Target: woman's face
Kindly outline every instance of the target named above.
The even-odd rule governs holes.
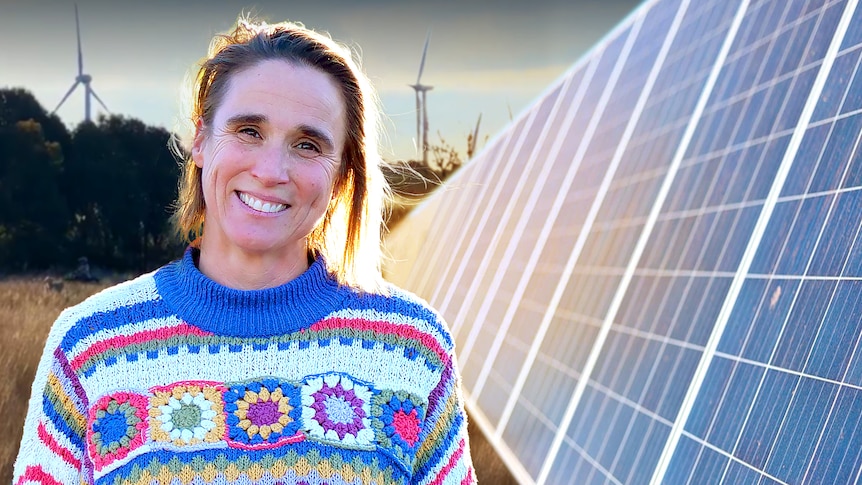
[[[221,103],[216,109],[210,126],[199,127],[192,149],[193,160],[202,170],[202,186],[206,205],[203,249],[227,257],[232,252],[239,252],[243,256],[260,256],[287,261],[307,258],[305,238],[321,220],[332,197],[346,136],[345,105],[338,87],[328,74],[313,68],[278,60],[268,60],[232,75]]]

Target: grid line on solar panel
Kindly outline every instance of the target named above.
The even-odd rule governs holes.
[[[546,463],[543,467],[543,470],[539,477],[540,482],[544,480],[547,476],[547,470],[549,469],[549,465],[554,460],[550,459],[545,462]],[[684,13],[685,8],[681,8],[678,12],[678,16],[674,19],[675,27],[671,30],[674,31],[678,28],[680,22],[683,17],[682,13]],[[558,435],[555,439],[555,446],[558,450],[559,447],[560,437],[560,433],[559,432]],[[594,216],[599,204],[597,203],[593,205],[592,213],[594,218]],[[614,161],[618,162],[622,152],[618,151]],[[634,127],[634,123],[629,124],[629,136],[631,133],[631,131]],[[666,39],[666,43],[663,49],[666,49],[671,44]],[[557,452],[553,447],[549,455],[553,455]],[[657,69],[652,77],[653,83],[657,74],[658,70]],[[608,177],[604,180],[609,183],[612,177]],[[645,96],[641,98],[644,104],[647,98]],[[561,428],[565,428],[565,426],[561,426]],[[583,231],[582,234],[583,234],[587,231]],[[562,288],[562,285],[557,287]],[[660,63],[655,64],[658,66]],[[624,147],[624,143],[622,146]],[[548,312],[549,314],[552,312]]]
[[[821,123],[816,126],[809,127],[807,134],[811,134],[810,138],[822,145],[816,157],[817,164],[807,164],[799,169],[797,174],[790,180],[782,195],[782,199],[789,195],[814,193],[833,190],[839,187],[858,184],[858,176],[850,179],[844,177],[845,172],[852,167],[858,150],[860,129],[862,129],[862,113],[838,116],[832,123],[826,124]]]
[[[479,165],[475,162],[465,169],[466,177],[469,182],[457,194],[457,204],[453,206],[469,213],[464,219],[469,221],[478,209],[478,204],[469,203],[470,196],[488,184],[488,180],[492,175],[492,171],[484,170],[479,170]],[[433,246],[427,246],[433,251],[430,257],[425,258],[427,271],[418,272],[422,278],[415,288],[426,298],[433,303],[434,295],[433,290],[427,285],[439,282],[445,274],[439,273],[444,265],[437,261],[442,257],[451,256],[451,245],[438,244]],[[449,234],[463,235],[467,232],[467,227],[458,227],[454,224],[443,224],[448,240],[456,239]],[[494,159],[500,146],[506,142],[508,136],[504,135],[498,145],[490,148],[485,154],[485,159]],[[441,213],[441,218],[451,214]]]
[[[718,73],[718,68],[714,67],[710,77],[712,81],[707,83],[707,85],[704,90],[704,94],[709,93],[709,85],[712,84],[714,85],[714,81],[717,77]],[[706,101],[707,97],[702,95],[699,105],[700,105],[699,110],[702,111]],[[682,150],[680,150],[675,158],[676,158],[675,162],[677,166],[681,158],[681,154]],[[726,42],[722,49],[726,56],[729,44]],[[692,125],[689,125],[690,127],[687,132],[688,139],[692,136],[690,135],[693,131]],[[578,399],[577,393],[570,402],[572,403],[576,403]],[[571,416],[573,414],[574,410],[573,406],[570,405],[572,408],[570,412],[567,412],[567,416]],[[597,358],[597,353],[594,351],[591,356],[591,358]],[[737,15],[737,20],[741,20],[741,15]],[[722,63],[717,62],[715,66],[718,66]],[[619,301],[619,292],[618,294],[617,301]],[[594,348],[595,349],[599,347],[597,344]],[[665,183],[665,187],[669,184]],[[658,203],[655,207],[659,207]],[[657,212],[654,209],[653,213]],[[738,22],[735,23],[738,25]],[[571,419],[570,417],[567,419]]]
[[[575,171],[570,168],[569,173],[568,172],[566,179],[571,178],[570,175]],[[565,191],[561,189],[561,191],[557,193],[563,195]],[[594,120],[597,119],[598,115],[599,114],[595,114],[593,118]],[[589,139],[589,136],[586,136],[582,139],[585,140]],[[605,96],[604,94],[602,99],[607,98],[607,94],[605,94]],[[544,231],[542,232],[547,232],[547,223]],[[581,158],[581,156],[576,156],[576,160]],[[601,112],[597,108],[596,113],[597,113]],[[600,106],[605,103],[604,102],[600,102]],[[581,146],[585,145],[582,141]],[[606,93],[610,90],[609,89],[604,92]],[[580,149],[580,153],[584,152]],[[595,124],[594,122],[592,126],[596,125]],[[562,186],[565,187],[566,183]],[[629,35],[634,35],[634,33],[633,33]],[[558,207],[561,204],[557,204]],[[616,70],[619,71],[619,69]],[[560,199],[560,197],[557,198]],[[591,131],[593,130],[588,130]],[[573,167],[576,168],[578,167]]]
[[[801,114],[797,127],[793,134],[784,158],[757,222],[724,305],[714,327],[705,351],[686,395],[676,423],[673,428],[653,479],[658,482],[667,470],[672,452],[679,440],[680,433],[690,413],[697,395],[700,391],[709,363],[713,359],[720,337],[726,326],[729,315],[742,287],[744,276],[748,272],[756,250],[764,233],[769,219],[772,214],[783,184],[787,177],[808,124],[813,114],[819,94],[825,83],[841,42],[849,24],[856,3],[846,5],[831,41],[820,66],[814,85]]]
[[[574,451],[580,455],[582,461],[577,462],[571,476],[573,480],[567,483],[575,483],[579,484],[586,483],[590,483],[594,473],[597,471],[603,475],[608,482],[618,485],[624,485],[617,478],[612,475],[610,471],[606,469],[585,450],[567,438],[565,444],[571,447]],[[590,474],[584,477],[577,475],[580,464],[585,462],[592,466],[589,470]]]
[[[495,233],[489,244],[482,247],[483,253],[479,267],[474,276],[465,296],[465,301],[474,303],[462,305],[453,320],[460,321],[468,321],[483,322],[483,327],[488,323],[494,323],[485,319],[487,309],[483,303],[479,308],[476,316],[470,316],[468,312],[478,306],[473,300],[481,300],[477,294],[481,288],[486,295],[494,295],[500,286],[498,278],[494,278],[490,285],[484,284],[484,278],[490,267],[502,268],[512,256],[504,257],[493,267],[491,263],[499,246],[508,241],[516,241],[522,236],[526,220],[523,216],[534,203],[538,195],[532,195],[526,205],[519,203],[523,192],[529,188],[533,189],[532,194],[536,194],[536,189],[543,184],[549,175],[553,160],[549,157],[542,157],[538,171],[531,168],[538,158],[537,154],[545,145],[546,138],[561,106],[561,102],[565,99],[569,89],[576,90],[579,86],[572,87],[572,78],[568,78],[562,85],[549,112],[541,118],[547,118],[538,139],[532,145],[524,175],[507,202],[498,223],[489,227]],[[462,348],[458,357],[465,362],[469,359],[476,333],[471,332]],[[519,223],[517,223],[511,234],[506,234],[505,228],[516,215]],[[543,103],[549,102],[552,98],[547,98]],[[571,105],[566,108],[577,109]],[[537,111],[541,113],[541,105]]]
[[[421,270],[412,271],[406,283],[406,287],[411,288],[420,295],[424,293],[424,286],[427,278],[417,282],[417,278],[421,275],[428,275],[427,268],[434,268],[428,264],[430,258],[435,257],[440,253],[430,253],[435,248],[440,246],[439,242],[451,238],[452,224],[441,224],[445,214],[451,214],[451,208],[456,207],[463,194],[453,189],[452,185],[448,185],[444,188],[448,192],[448,197],[443,197],[438,194],[428,199],[426,203],[414,208],[406,219],[408,220],[429,209],[430,204],[436,201],[436,213],[428,228],[443,228],[436,231],[436,235],[423,239],[424,242],[414,262],[414,267],[421,268]],[[402,231],[395,232],[396,236],[409,231]],[[472,176],[475,171],[470,171],[467,176]],[[443,190],[444,186],[439,188]]]
[[[616,468],[623,456],[622,449],[615,446],[623,442],[632,429],[631,421],[638,417],[648,419],[650,429],[658,423],[669,429],[672,423],[663,417],[617,393],[613,390],[590,381],[590,386],[594,392],[600,393],[611,400],[604,399],[598,408],[590,410],[592,414],[602,421],[605,413],[611,413],[615,419],[621,411],[629,414],[630,420],[626,421],[627,426],[620,426],[610,430],[602,427],[592,427],[587,435],[583,436],[575,430],[570,430],[566,434],[566,441],[582,449],[584,453],[588,454],[617,480],[621,478],[623,483],[628,483],[625,477],[616,477]],[[641,457],[637,456],[630,456],[636,464]],[[583,444],[579,445],[578,441],[571,436],[579,436]],[[627,467],[630,472],[633,468],[631,462]],[[604,453],[615,453],[611,458]],[[644,451],[642,446],[639,451]],[[615,421],[612,417],[611,422]]]
[[[799,387],[803,382],[816,381],[833,384],[837,386],[854,387],[859,390],[858,386],[853,386],[843,382],[849,367],[844,368],[843,375],[840,380],[834,380],[813,374],[809,374],[799,371],[795,371],[784,366],[778,366],[766,365],[766,369],[795,375],[807,379],[807,381],[798,378],[796,385],[791,393],[795,401]],[[773,451],[778,445],[778,438],[782,433],[789,412],[792,407],[788,406],[788,412],[784,414],[781,422],[778,427],[776,440],[774,441],[766,462],[763,466],[764,469],[770,465],[770,460]],[[812,345],[812,351],[810,351],[806,359],[809,361],[813,352],[813,348],[819,338],[819,330],[824,329],[823,320],[818,326],[818,335],[813,338],[815,344]],[[828,298],[829,302],[827,306],[831,306],[835,295],[838,291],[837,284],[832,290],[832,295]],[[852,332],[857,335],[853,344],[854,350],[859,344],[858,332]],[[836,391],[832,406],[837,403],[838,395]],[[822,426],[820,434],[826,433],[826,427]],[[726,355],[724,356],[729,359],[736,359],[736,356]],[[752,365],[764,365],[758,362],[748,362]],[[803,369],[808,367],[807,362],[801,366]],[[829,414],[824,418],[828,420],[831,415],[831,408]],[[854,289],[853,293],[858,295],[858,289]],[[825,320],[828,309],[823,312]],[[774,354],[778,347],[775,347]],[[820,443],[819,439],[816,443]],[[801,456],[808,456],[804,454]],[[777,340],[780,340],[780,336]],[[752,401],[757,398],[755,397]],[[786,327],[786,322],[784,326]],[[757,392],[759,393],[759,388]],[[858,228],[857,235],[858,237]]]
[[[772,78],[767,62],[761,62],[759,51],[748,53],[748,61],[760,62],[756,74],[752,80],[729,86],[749,86],[748,89],[731,91],[733,94],[710,107],[705,116],[712,117],[726,111],[730,112],[744,110],[751,104],[760,105],[762,109],[756,117],[746,117],[731,115],[721,116],[712,122],[718,122],[717,126],[710,124],[707,132],[714,134],[708,139],[710,144],[700,144],[694,153],[710,157],[716,149],[727,149],[727,143],[723,140],[736,138],[733,133],[748,133],[741,128],[751,128],[756,136],[749,142],[756,142],[765,137],[772,137],[777,133],[792,131],[793,122],[801,105],[791,106],[790,115],[782,118],[781,113],[776,113],[775,122],[781,121],[779,130],[769,129],[771,116],[763,116],[777,108],[768,102],[777,99],[793,99],[798,100],[805,99],[805,96],[792,96],[788,98],[777,98],[773,96],[782,83],[792,82],[795,86],[800,74],[812,69],[819,64],[821,57],[817,56],[806,60],[797,67]],[[832,32],[834,24],[821,22],[828,12],[810,12],[811,22],[816,19],[817,33],[807,36],[806,53],[819,32]],[[757,44],[765,49],[762,55],[770,56],[775,46],[782,45],[776,37],[769,37],[761,40],[761,44]],[[806,92],[809,88],[805,83],[813,81],[813,76],[808,76],[798,88],[802,92]],[[789,48],[784,45],[781,56],[793,57]],[[780,31],[787,32],[796,23],[791,23]],[[829,11],[834,10],[841,5],[833,4]],[[833,15],[827,21],[836,21]]]
[[[593,115],[593,120],[597,119],[597,113],[601,111],[601,106],[606,103],[601,99],[606,99],[608,95],[605,95],[599,100],[598,107]],[[569,167],[568,171],[564,178],[567,180],[571,179],[575,170],[578,165],[574,165]],[[584,140],[589,138],[589,133],[594,130],[595,123],[593,122],[587,129],[587,135],[584,136]],[[552,213],[560,211],[561,204],[555,202],[555,209],[552,209]],[[617,78],[619,73],[619,69],[617,69],[613,72],[617,73],[612,75],[612,79]],[[564,195],[565,190],[561,189],[557,194]],[[613,81],[607,84],[613,85]],[[561,197],[557,197],[558,201],[562,198]],[[565,187],[565,182],[562,187]],[[606,89],[607,92],[610,89]]]
[[[843,376],[839,379],[835,379],[782,366],[763,362],[759,360],[750,359],[734,354],[716,351],[715,356],[725,359],[732,362],[753,366],[766,371],[772,371],[781,372],[801,378],[812,380],[847,388],[862,391],[862,384],[856,384],[846,381]],[[700,437],[695,436],[696,438],[701,439]]]
[[[595,115],[594,118],[595,120]],[[585,138],[587,138],[586,136]]]
[[[749,476],[756,480],[762,477],[767,478],[781,484],[787,483],[779,478],[761,470],[754,466],[730,454],[726,451],[709,443],[694,438],[686,432],[685,437],[690,438],[699,445],[699,451],[693,465],[686,469],[691,470],[686,480],[673,483],[704,483],[704,480],[714,480],[717,476],[721,476],[721,481],[718,483],[728,483],[732,484],[741,483],[751,483],[747,481],[727,480],[731,468],[734,464],[745,468],[750,472]],[[700,467],[702,452],[704,449],[708,450],[719,456],[723,461],[717,464],[719,469],[710,468],[704,469]]]
[[[862,50],[859,45],[854,45],[839,53],[824,92],[821,96],[821,101],[815,111],[813,119],[818,121],[835,116],[844,103],[850,93],[859,91],[858,86],[856,90],[851,89],[858,81],[860,54]],[[857,106],[852,97],[848,110],[840,109],[843,114]]]
[[[629,121],[620,141],[616,142],[617,149],[606,173],[612,173],[619,162],[621,154],[621,148],[625,146],[640,115],[657,76],[658,69],[664,56],[659,52],[655,58],[660,59],[655,61],[638,100],[635,104],[631,114],[626,110],[622,110]],[[495,336],[486,358],[481,372],[473,389],[474,395],[480,395],[486,378],[508,330],[508,326],[511,322],[511,318],[504,318],[503,324]],[[481,307],[486,310],[478,315],[477,321],[484,321],[497,288],[490,288]],[[623,68],[618,77],[640,87],[641,83]],[[652,56],[639,54],[635,54],[626,58],[629,59],[634,58],[641,62],[647,59],[652,60]],[[588,228],[596,216],[592,213],[587,215],[584,226]],[[464,355],[469,355],[473,341],[469,341],[464,351]],[[497,277],[499,282],[506,267],[499,267]],[[516,247],[517,241],[510,241],[509,247],[511,252]],[[518,302],[518,297],[504,300],[510,302]],[[572,253],[577,253],[579,249],[577,242]],[[603,187],[599,187],[598,194],[605,193]],[[665,41],[664,52],[666,53],[669,46]],[[610,107],[610,101],[608,107],[602,110],[604,114]],[[617,92],[616,84],[613,91],[615,96]],[[641,31],[638,36],[646,34]],[[609,100],[615,99],[610,96]],[[606,175],[606,180],[610,177]]]
[[[401,231],[384,233],[383,246],[385,257],[389,259],[382,269],[386,280],[400,287],[410,287],[410,277],[415,274],[413,270],[422,266],[418,258],[427,247],[426,241],[434,239],[433,235],[434,223],[439,215],[441,206],[445,207],[450,199],[438,198],[430,198],[427,203],[411,212],[410,217],[406,217],[399,221],[403,224]],[[397,253],[390,250],[397,249]]]
[[[465,295],[462,286],[462,279],[466,273],[467,278],[477,272],[476,264],[478,259],[474,254],[480,238],[487,236],[486,231],[490,220],[490,228],[500,215],[500,205],[498,201],[503,193],[510,193],[513,189],[511,184],[517,184],[524,175],[523,171],[517,176],[510,176],[512,172],[525,141],[532,134],[539,110],[532,110],[527,113],[521,126],[513,132],[512,139],[516,140],[511,149],[503,151],[502,155],[505,159],[502,169],[497,171],[499,175],[496,181],[489,186],[490,193],[477,204],[484,210],[478,211],[479,219],[471,222],[471,235],[463,252],[452,259],[459,262],[455,267],[454,275],[447,282],[447,290],[438,306],[439,311],[448,316],[459,309],[463,303]]]
[[[468,212],[464,220],[463,230],[457,232],[457,236],[454,240],[452,245],[446,248],[437,248],[444,256],[443,263],[438,266],[441,271],[436,281],[436,285],[431,292],[430,302],[435,305],[441,313],[446,313],[441,306],[440,292],[444,290],[445,282],[453,281],[450,274],[453,269],[455,261],[463,261],[463,250],[467,240],[472,237],[476,229],[474,221],[487,206],[482,203],[489,188],[498,184],[502,170],[489,170],[481,170],[484,176],[481,183],[475,186],[465,207]],[[516,120],[511,129],[499,144],[492,149],[492,156],[483,159],[481,163],[486,166],[494,166],[502,159],[509,146],[522,130],[527,114],[519,120]],[[482,165],[476,164],[477,171]]]

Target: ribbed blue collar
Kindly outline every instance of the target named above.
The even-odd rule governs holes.
[[[181,259],[159,269],[154,276],[159,293],[167,305],[185,322],[215,334],[243,337],[266,337],[290,333],[306,328],[341,307],[351,292],[349,288],[340,286],[327,272],[325,262],[319,257],[311,265],[309,269],[296,278],[280,286],[261,290],[239,290],[223,286],[210,279],[199,271],[194,262],[194,257],[198,249],[188,248]]]

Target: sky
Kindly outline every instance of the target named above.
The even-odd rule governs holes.
[[[361,52],[361,62],[381,100],[386,136],[383,152],[387,160],[417,158],[415,92],[407,85],[415,83],[426,34],[432,33],[421,83],[434,87],[428,92],[429,142],[438,144],[441,139],[463,153],[467,139],[481,114],[479,148],[527,108],[557,79],[636,8],[641,0],[443,0],[420,2],[413,0],[317,0],[245,1],[153,0],[142,2],[78,0],[84,72],[92,76],[92,88],[114,114],[120,114],[177,132],[187,128],[184,98],[194,66],[201,60],[213,35],[228,29],[241,12],[255,13],[267,21],[293,20],[320,31]],[[0,87],[22,87],[30,90],[49,112],[55,108],[76,78],[78,61],[73,0],[0,0]],[[56,113],[71,129],[84,118],[84,92],[80,86]],[[94,101],[94,116],[104,110]]]

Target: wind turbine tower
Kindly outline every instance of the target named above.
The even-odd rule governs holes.
[[[75,12],[77,36],[78,58],[78,74],[73,84],[57,106],[52,112],[53,115],[63,104],[76,88],[78,85],[83,84],[85,91],[85,121],[91,121],[91,97],[95,98],[102,107],[107,111],[109,111],[107,107],[91,87],[92,76],[83,72],[83,58],[82,54],[80,26],[79,22],[77,4],[75,4]]]
[[[421,84],[421,78],[424,68],[428,48],[430,40],[431,32],[429,31],[427,35],[420,63],[416,84],[410,86],[415,90],[416,98],[417,124],[417,142],[421,146],[423,164],[427,166],[428,160],[428,129],[429,127],[427,109],[427,92],[434,87]]]

